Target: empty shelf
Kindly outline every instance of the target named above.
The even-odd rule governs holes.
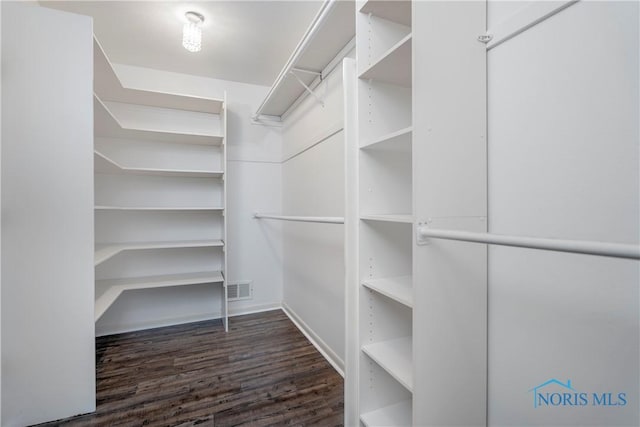
[[[413,297],[412,276],[400,276],[396,277],[375,279],[371,279],[363,281],[362,285],[400,303],[409,307],[413,307]]]
[[[126,173],[150,175],[170,176],[220,178],[224,175],[223,171],[184,170],[149,168],[126,167],[119,164],[105,155],[96,150],[94,152],[95,172],[100,173]]]
[[[209,283],[217,283],[224,282],[224,277],[220,271],[212,271],[210,272],[203,272],[156,276],[142,277],[122,279],[100,280],[96,281],[95,321],[97,321],[124,291],[131,290],[190,285]]]
[[[375,16],[407,26],[411,26],[411,1],[402,0],[396,1],[367,0],[360,9],[361,13],[369,14],[370,13]]]
[[[291,70],[296,68],[323,73],[323,78],[334,69],[332,64],[342,64],[342,56],[338,62],[333,59],[342,52],[346,52],[355,34],[355,8],[351,2],[333,1],[331,2],[324,2],[314,20],[293,52],[271,88],[268,94],[256,112],[256,117],[261,115],[282,117],[296,101],[306,95],[305,88],[291,74]],[[314,81],[321,81],[313,73],[299,73],[300,78],[308,87],[315,88]]]
[[[360,76],[361,79],[369,79],[382,82],[389,83],[405,87],[412,87],[412,71],[411,73],[412,64],[411,55],[412,37],[410,33],[388,50],[375,62],[366,69]]]
[[[367,149],[383,151],[411,152],[412,131],[412,127],[410,126],[377,138],[366,141],[361,145],[361,149]]]
[[[366,427],[383,426],[389,426],[393,427],[408,426],[412,425],[412,401],[403,401],[398,403],[391,405],[372,411],[362,414],[360,418],[362,422]]]
[[[409,223],[409,224],[413,223],[413,216],[409,214],[378,214],[372,215],[366,214],[368,215],[361,215],[361,220],[374,221],[394,222],[401,223]]]
[[[220,99],[178,94],[166,93],[125,87],[119,79],[98,41],[94,37],[94,82],[96,94],[105,100],[184,110],[189,111],[218,114],[222,111],[224,101]]]
[[[161,141],[207,145],[219,145],[223,143],[223,135],[218,135],[201,133],[181,132],[172,131],[165,129],[136,128],[123,126],[109,110],[105,104],[96,96],[94,96],[94,124],[96,136],[125,139]]]
[[[182,248],[213,247],[220,247],[224,245],[222,240],[203,240],[199,241],[175,241],[153,242],[142,242],[116,243],[96,245],[95,258],[95,264],[96,266],[118,254],[123,251],[134,250],[157,249]]]
[[[98,205],[93,209],[98,210],[106,210],[129,211],[221,211],[225,209],[222,207],[188,207],[190,206],[182,207],[134,207],[116,206],[102,205]]]
[[[370,344],[363,346],[362,351],[367,355],[408,390],[412,391],[413,380],[412,375],[412,341],[410,337],[404,337],[396,339]]]

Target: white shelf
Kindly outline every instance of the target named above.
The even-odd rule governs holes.
[[[361,220],[374,221],[394,222],[399,223],[404,223],[413,224],[413,216],[409,214],[367,214],[360,216]]]
[[[150,168],[142,168],[126,167],[119,164],[117,162],[96,150],[95,149],[94,154],[95,173],[126,173],[148,175],[184,177],[220,178],[224,175],[224,171],[185,170],[166,169]]]
[[[224,282],[224,277],[220,271],[213,271],[209,272],[204,272],[145,277],[105,280],[96,280],[95,322],[97,321],[124,291],[131,290],[157,288],[175,286],[181,286],[208,283],[220,283]]]
[[[395,22],[407,26],[411,26],[411,1],[403,0],[388,1],[380,0],[367,0],[360,9],[361,13],[369,14],[370,13],[375,16]]]
[[[94,209],[98,211],[102,210],[107,211],[107,210],[124,211],[222,211],[225,209],[222,207],[199,207],[195,206],[177,207],[133,207],[117,206],[97,205]]]
[[[356,212],[356,222],[346,222],[360,230],[354,236],[356,249],[351,253],[358,258],[358,274],[356,310],[369,320],[355,325],[358,334],[357,345],[349,347],[351,360],[357,360],[357,391],[347,397],[347,403],[359,405],[360,411],[345,423],[351,425],[400,427],[413,425],[413,331],[420,329],[413,324],[414,311],[413,264],[413,179],[414,159],[413,130],[412,25],[413,1],[362,0],[356,9],[357,33],[357,57],[361,59],[355,68],[358,80],[356,113],[359,138],[351,139],[356,145],[351,164],[358,179],[354,186],[359,196],[351,212]]]
[[[280,117],[298,100],[306,96],[305,88],[290,74],[290,70],[294,68],[323,73],[323,79],[332,71],[334,66],[342,65],[341,52],[345,54],[350,50],[348,46],[355,35],[355,9],[352,2],[335,1],[330,3],[326,2],[297,46],[272,86],[267,96],[258,110],[257,114],[262,115]],[[297,74],[304,83],[313,90],[320,79],[315,74],[302,72]]]
[[[412,370],[412,341],[410,337],[405,337],[366,345],[362,347],[362,351],[386,371],[403,386],[408,390],[412,392],[413,383]]]
[[[411,153],[411,146],[413,126],[404,128],[367,141],[361,144],[361,149],[366,149],[384,151],[394,151]]]
[[[102,244],[96,245],[95,256],[95,264],[96,266],[118,254],[123,251],[135,250],[156,249],[183,248],[212,247],[220,247],[224,246],[223,240],[202,240],[200,241],[175,241],[153,242],[141,242],[119,243]]]
[[[220,99],[152,91],[126,87],[122,83],[117,76],[111,64],[98,41],[94,37],[94,83],[95,91],[101,99],[105,100],[159,107],[206,113],[219,114],[222,110],[224,101]]]
[[[228,330],[227,292],[224,282],[227,270],[226,247],[226,222],[225,218],[226,192],[225,172],[227,164],[226,132],[227,124],[226,93],[222,99],[181,92],[159,92],[155,82],[138,79],[126,69],[119,75],[94,36],[94,136],[101,142],[94,149],[94,171],[100,193],[95,206],[96,228],[103,237],[95,247],[94,265],[99,266],[99,276],[112,279],[95,281],[95,321],[99,319],[124,291],[213,283],[223,283],[220,302],[223,325]],[[189,225],[199,229],[201,240],[159,241],[172,237],[153,234],[162,231],[162,223],[153,219],[166,220],[165,213],[199,212],[196,223]],[[153,260],[149,265],[125,267],[116,262],[104,262],[124,251],[157,250],[143,253]],[[152,241],[132,241],[137,237],[125,235],[132,225],[129,220],[143,221],[145,217],[151,222],[143,227],[145,235],[137,238]],[[163,261],[167,249],[177,249],[191,261],[184,265],[182,257]],[[209,248],[211,255],[198,256],[202,249],[185,251],[181,248]],[[214,223],[218,239],[205,239]],[[160,275],[169,271],[186,271],[182,274]],[[157,201],[145,203],[146,194]],[[135,195],[129,191],[131,186],[135,186]],[[126,275],[147,277],[121,278]],[[192,93],[203,93],[197,87]],[[167,194],[161,201],[157,196],[163,194]],[[123,235],[116,238],[111,231]],[[197,147],[192,145],[205,145],[214,147]],[[158,217],[153,212],[163,213]],[[112,239],[122,241],[107,242]]]
[[[123,126],[121,122],[110,112],[106,104],[96,95],[94,95],[94,124],[96,136],[124,139],[134,139],[171,142],[186,143],[204,145],[221,145],[224,139],[222,135],[206,133],[176,132],[165,129],[138,128]]]
[[[412,401],[403,401],[398,403],[391,405],[372,411],[362,414],[360,418],[363,424],[367,427],[385,426],[394,427],[412,426]]]
[[[411,308],[413,305],[413,297],[412,276],[400,276],[396,277],[363,280],[362,285],[385,296]]]
[[[412,65],[412,55],[412,36],[409,34],[402,39],[388,50],[375,62],[368,67],[359,77],[362,79],[368,79],[397,85],[405,87],[411,87],[412,83],[412,75],[411,71]]]

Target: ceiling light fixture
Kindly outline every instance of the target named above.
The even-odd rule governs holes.
[[[201,50],[202,32],[201,25],[204,21],[204,16],[196,12],[191,11],[184,13],[188,23],[184,23],[183,32],[183,43],[184,48],[191,52],[198,52]]]

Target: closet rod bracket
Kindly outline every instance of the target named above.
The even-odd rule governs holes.
[[[300,77],[295,73],[296,69],[293,69],[288,72],[295,77],[297,81],[301,84],[308,93],[314,97],[319,104],[323,107],[325,106],[324,102],[308,85],[304,83]]]
[[[421,231],[428,229],[432,221],[429,219],[425,220],[427,221],[422,222],[418,222],[416,226],[416,244],[420,246],[424,246],[429,244],[431,242],[430,241],[427,235]]]

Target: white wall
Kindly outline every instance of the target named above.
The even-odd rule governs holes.
[[[489,229],[493,233],[630,243],[638,244],[640,231],[639,186],[639,66],[638,2],[579,2],[488,52],[489,166]],[[489,421],[490,425],[639,425],[639,298],[640,268],[638,262],[549,252],[492,247],[489,254]],[[587,392],[588,406],[534,407],[534,395],[528,390],[552,378],[565,383],[569,379],[577,392]],[[529,4],[489,2],[489,30],[515,18]],[[612,393],[616,403],[618,393],[626,393],[626,406],[591,406],[593,393]],[[557,384],[542,392],[568,392]]]
[[[228,158],[227,173],[228,197],[228,226],[227,251],[230,284],[239,281],[252,281],[254,299],[229,302],[230,315],[279,307],[282,300],[282,249],[280,224],[271,224],[267,229],[252,218],[253,213],[259,211],[279,211],[281,207],[281,138],[279,129],[250,124],[250,119],[267,92],[266,87],[118,64],[113,66],[122,82],[128,87],[221,98],[226,90],[228,118],[227,139]],[[197,285],[184,287],[129,292],[122,295],[97,324],[97,334],[101,335],[136,329],[220,317],[219,286]],[[173,259],[185,254],[184,262],[198,262],[196,258],[207,255],[207,250],[162,250],[149,254],[148,259],[138,259],[136,268],[145,263],[156,262],[165,255]],[[126,263],[129,257],[125,256],[121,262]]]
[[[337,67],[316,90],[325,103],[324,108],[312,97],[308,97],[290,114],[286,117],[283,132],[283,144],[284,160],[282,174],[282,189],[283,193],[282,212],[287,215],[334,216],[344,216],[344,121],[342,67]],[[344,277],[344,226],[335,224],[292,223],[283,224],[284,248],[284,286],[283,305],[313,338],[340,370],[344,369],[345,346]]]
[[[2,426],[21,426],[93,411],[95,407],[95,389],[93,299],[93,182],[92,157],[93,144],[92,93],[92,23],[90,18],[9,2],[2,2],[2,123],[2,286]]]

